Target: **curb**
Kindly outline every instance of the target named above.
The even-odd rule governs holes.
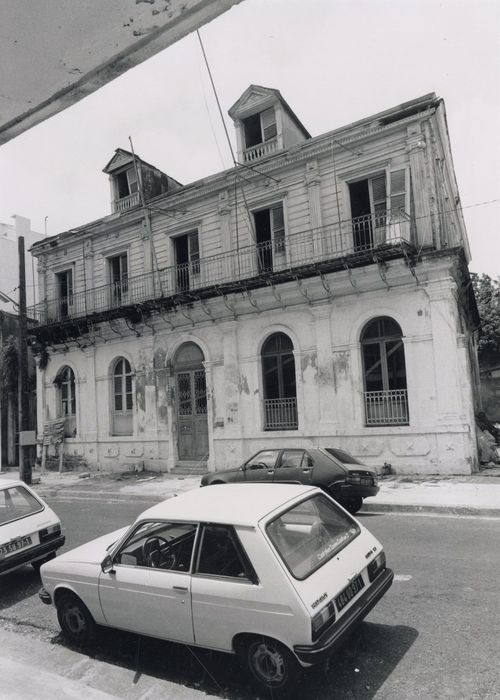
[[[395,504],[381,502],[371,503],[364,502],[359,514],[370,513],[409,513],[435,515],[473,516],[478,517],[500,518],[500,508],[488,507],[441,505]],[[37,493],[43,498],[54,498],[64,500],[89,500],[105,502],[126,502],[131,500],[142,501],[149,503],[156,503],[177,496],[175,492],[160,495],[133,493],[122,494],[114,491],[97,491],[86,489],[62,488],[49,488],[37,489]]]
[[[464,506],[432,505],[373,503],[364,504],[359,512],[360,516],[364,513],[409,513],[434,515],[439,515],[472,516],[481,517],[500,518],[500,508]]]

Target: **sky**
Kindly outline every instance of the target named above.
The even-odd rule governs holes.
[[[500,276],[500,2],[495,0],[245,0],[199,30],[234,148],[234,127],[226,112],[251,83],[278,89],[313,137],[433,91],[445,101],[453,158],[472,254],[471,271]],[[13,213],[30,218],[34,230],[54,235],[111,213],[108,177],[101,171],[119,147],[130,151],[130,136],[137,155],[185,184],[232,166],[231,157],[196,33],[191,34],[69,108],[0,147],[0,222],[11,223]]]

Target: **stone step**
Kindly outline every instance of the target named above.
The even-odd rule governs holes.
[[[202,475],[207,473],[207,463],[198,461],[182,461],[176,463],[175,467],[171,471],[172,474],[185,475]]]

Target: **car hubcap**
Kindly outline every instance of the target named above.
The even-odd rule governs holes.
[[[65,619],[68,627],[74,636],[81,636],[85,632],[86,628],[86,623],[85,619],[80,610],[77,606],[67,606],[65,613]]]
[[[263,643],[258,645],[253,654],[253,664],[256,674],[267,683],[279,683],[285,678],[285,664],[282,656],[275,648]]]

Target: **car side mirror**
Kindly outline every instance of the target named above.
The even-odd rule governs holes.
[[[101,564],[101,569],[103,573],[115,573],[114,569],[113,568],[113,560],[111,556],[107,555],[104,559]]]
[[[314,465],[313,459],[310,457],[308,457],[307,466],[309,467],[313,467]]]

